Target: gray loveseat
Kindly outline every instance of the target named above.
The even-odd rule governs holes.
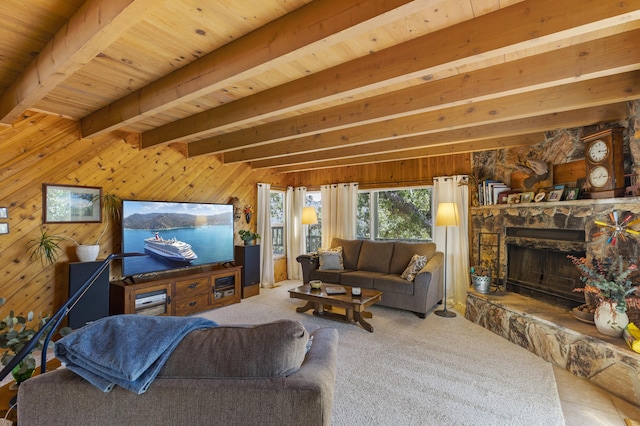
[[[330,425],[336,369],[338,335],[334,328],[321,328],[313,331],[310,350],[306,352],[309,335],[300,322],[283,320],[255,326],[225,326],[193,331],[182,340],[147,391],[139,395],[117,386],[110,392],[104,393],[71,371],[63,368],[34,377],[20,385],[18,395],[18,420],[20,425],[38,426],[43,425],[136,425],[171,426],[182,425]]]
[[[320,258],[317,253],[305,254],[297,257],[303,271],[303,280],[305,284],[312,280],[320,280],[326,283],[334,283],[353,287],[372,288],[384,292],[380,305],[412,311],[422,318],[437,304],[442,301],[443,295],[442,283],[443,261],[444,257],[442,252],[437,252],[435,243],[380,242],[365,240],[347,240],[334,238],[330,248],[342,247],[343,269],[320,270]],[[416,275],[413,281],[402,278],[401,275],[415,254],[428,257],[426,264]]]

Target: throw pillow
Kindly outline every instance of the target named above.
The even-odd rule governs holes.
[[[342,247],[340,246],[329,250],[318,250],[319,260],[319,270],[344,270],[342,252]]]
[[[427,257],[418,255],[419,254],[414,254],[411,259],[408,265],[401,275],[402,278],[408,281],[414,281],[416,274],[426,265],[427,261]]]

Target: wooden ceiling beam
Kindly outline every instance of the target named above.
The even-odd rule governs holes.
[[[126,124],[131,123],[223,88],[239,79],[248,79],[270,68],[308,54],[320,43],[337,44],[365,31],[365,23],[381,25],[425,6],[423,2],[412,0],[362,0],[355,3],[341,0],[324,0],[312,2],[208,54],[201,58],[91,114],[80,121],[84,138],[104,133]]]
[[[265,124],[190,143],[190,151],[195,155],[199,153],[218,153],[241,148],[245,148],[307,136],[323,131],[334,131],[358,125],[371,124],[393,118],[491,99],[511,94],[525,92],[640,69],[640,56],[633,53],[640,50],[640,29],[601,39],[490,67],[400,90],[395,92],[345,104],[339,106]]]
[[[471,152],[510,148],[518,146],[533,145],[544,141],[544,133],[534,133],[536,134],[521,135],[491,139],[456,142],[445,145],[434,146],[427,148],[421,148],[385,154],[378,154],[331,160],[326,160],[321,162],[305,163],[290,166],[274,168],[275,173],[288,173],[327,168],[331,168],[370,164],[447,155]]]
[[[640,0],[632,0],[624,3],[592,2],[586,7],[583,0],[533,0],[520,3],[457,25],[452,26],[372,54],[230,103],[156,128],[142,134],[143,148],[163,143],[182,141],[187,138],[200,138],[223,131],[233,126],[247,126],[251,123],[327,102],[367,93],[389,85],[403,83],[417,85],[437,72],[470,65],[475,62],[498,58],[527,48],[540,47],[568,38],[611,27],[627,21],[640,19]]]
[[[613,104],[542,115],[538,116],[433,133],[429,134],[367,144],[308,153],[293,154],[288,156],[255,161],[251,163],[253,168],[276,168],[283,170],[287,167],[300,167],[313,168],[319,163],[328,163],[338,161],[342,164],[361,161],[359,157],[366,156],[370,159],[386,159],[392,161],[400,159],[411,158],[410,150],[430,148],[465,142],[469,143],[476,140],[487,140],[493,138],[507,138],[524,134],[538,134],[550,129],[563,128],[570,128],[620,120],[626,118],[629,113],[627,102]]]
[[[244,149],[229,151],[224,154],[225,163],[253,161],[261,159],[289,156],[296,153],[320,151],[370,143],[438,132],[443,128],[456,129],[501,122],[582,108],[626,101],[640,97],[640,70],[627,73],[580,82],[568,85],[562,89],[550,88],[464,105],[389,120],[369,125],[359,126],[312,136]]]
[[[81,7],[57,33],[25,70],[0,97],[0,122],[10,124],[24,112],[45,96],[59,84],[81,68],[104,49],[118,39],[124,33],[151,13],[154,7],[163,4],[156,0],[88,0]]]

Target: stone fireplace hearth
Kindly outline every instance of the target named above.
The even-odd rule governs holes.
[[[572,316],[566,309],[514,293],[482,294],[469,290],[467,298],[465,315],[467,319],[528,350],[547,361],[567,370],[576,376],[588,379],[611,393],[640,407],[640,354],[633,352],[626,344],[622,338],[614,338],[598,333],[594,325],[581,322]]]

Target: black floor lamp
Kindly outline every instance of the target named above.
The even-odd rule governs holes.
[[[445,239],[444,262],[444,278],[443,287],[444,285],[443,310],[434,311],[436,315],[444,317],[455,317],[457,313],[447,310],[447,254],[448,256],[447,248],[448,228],[451,226],[459,227],[459,217],[456,203],[448,202],[443,203],[439,203],[437,212],[435,226],[445,226]]]

